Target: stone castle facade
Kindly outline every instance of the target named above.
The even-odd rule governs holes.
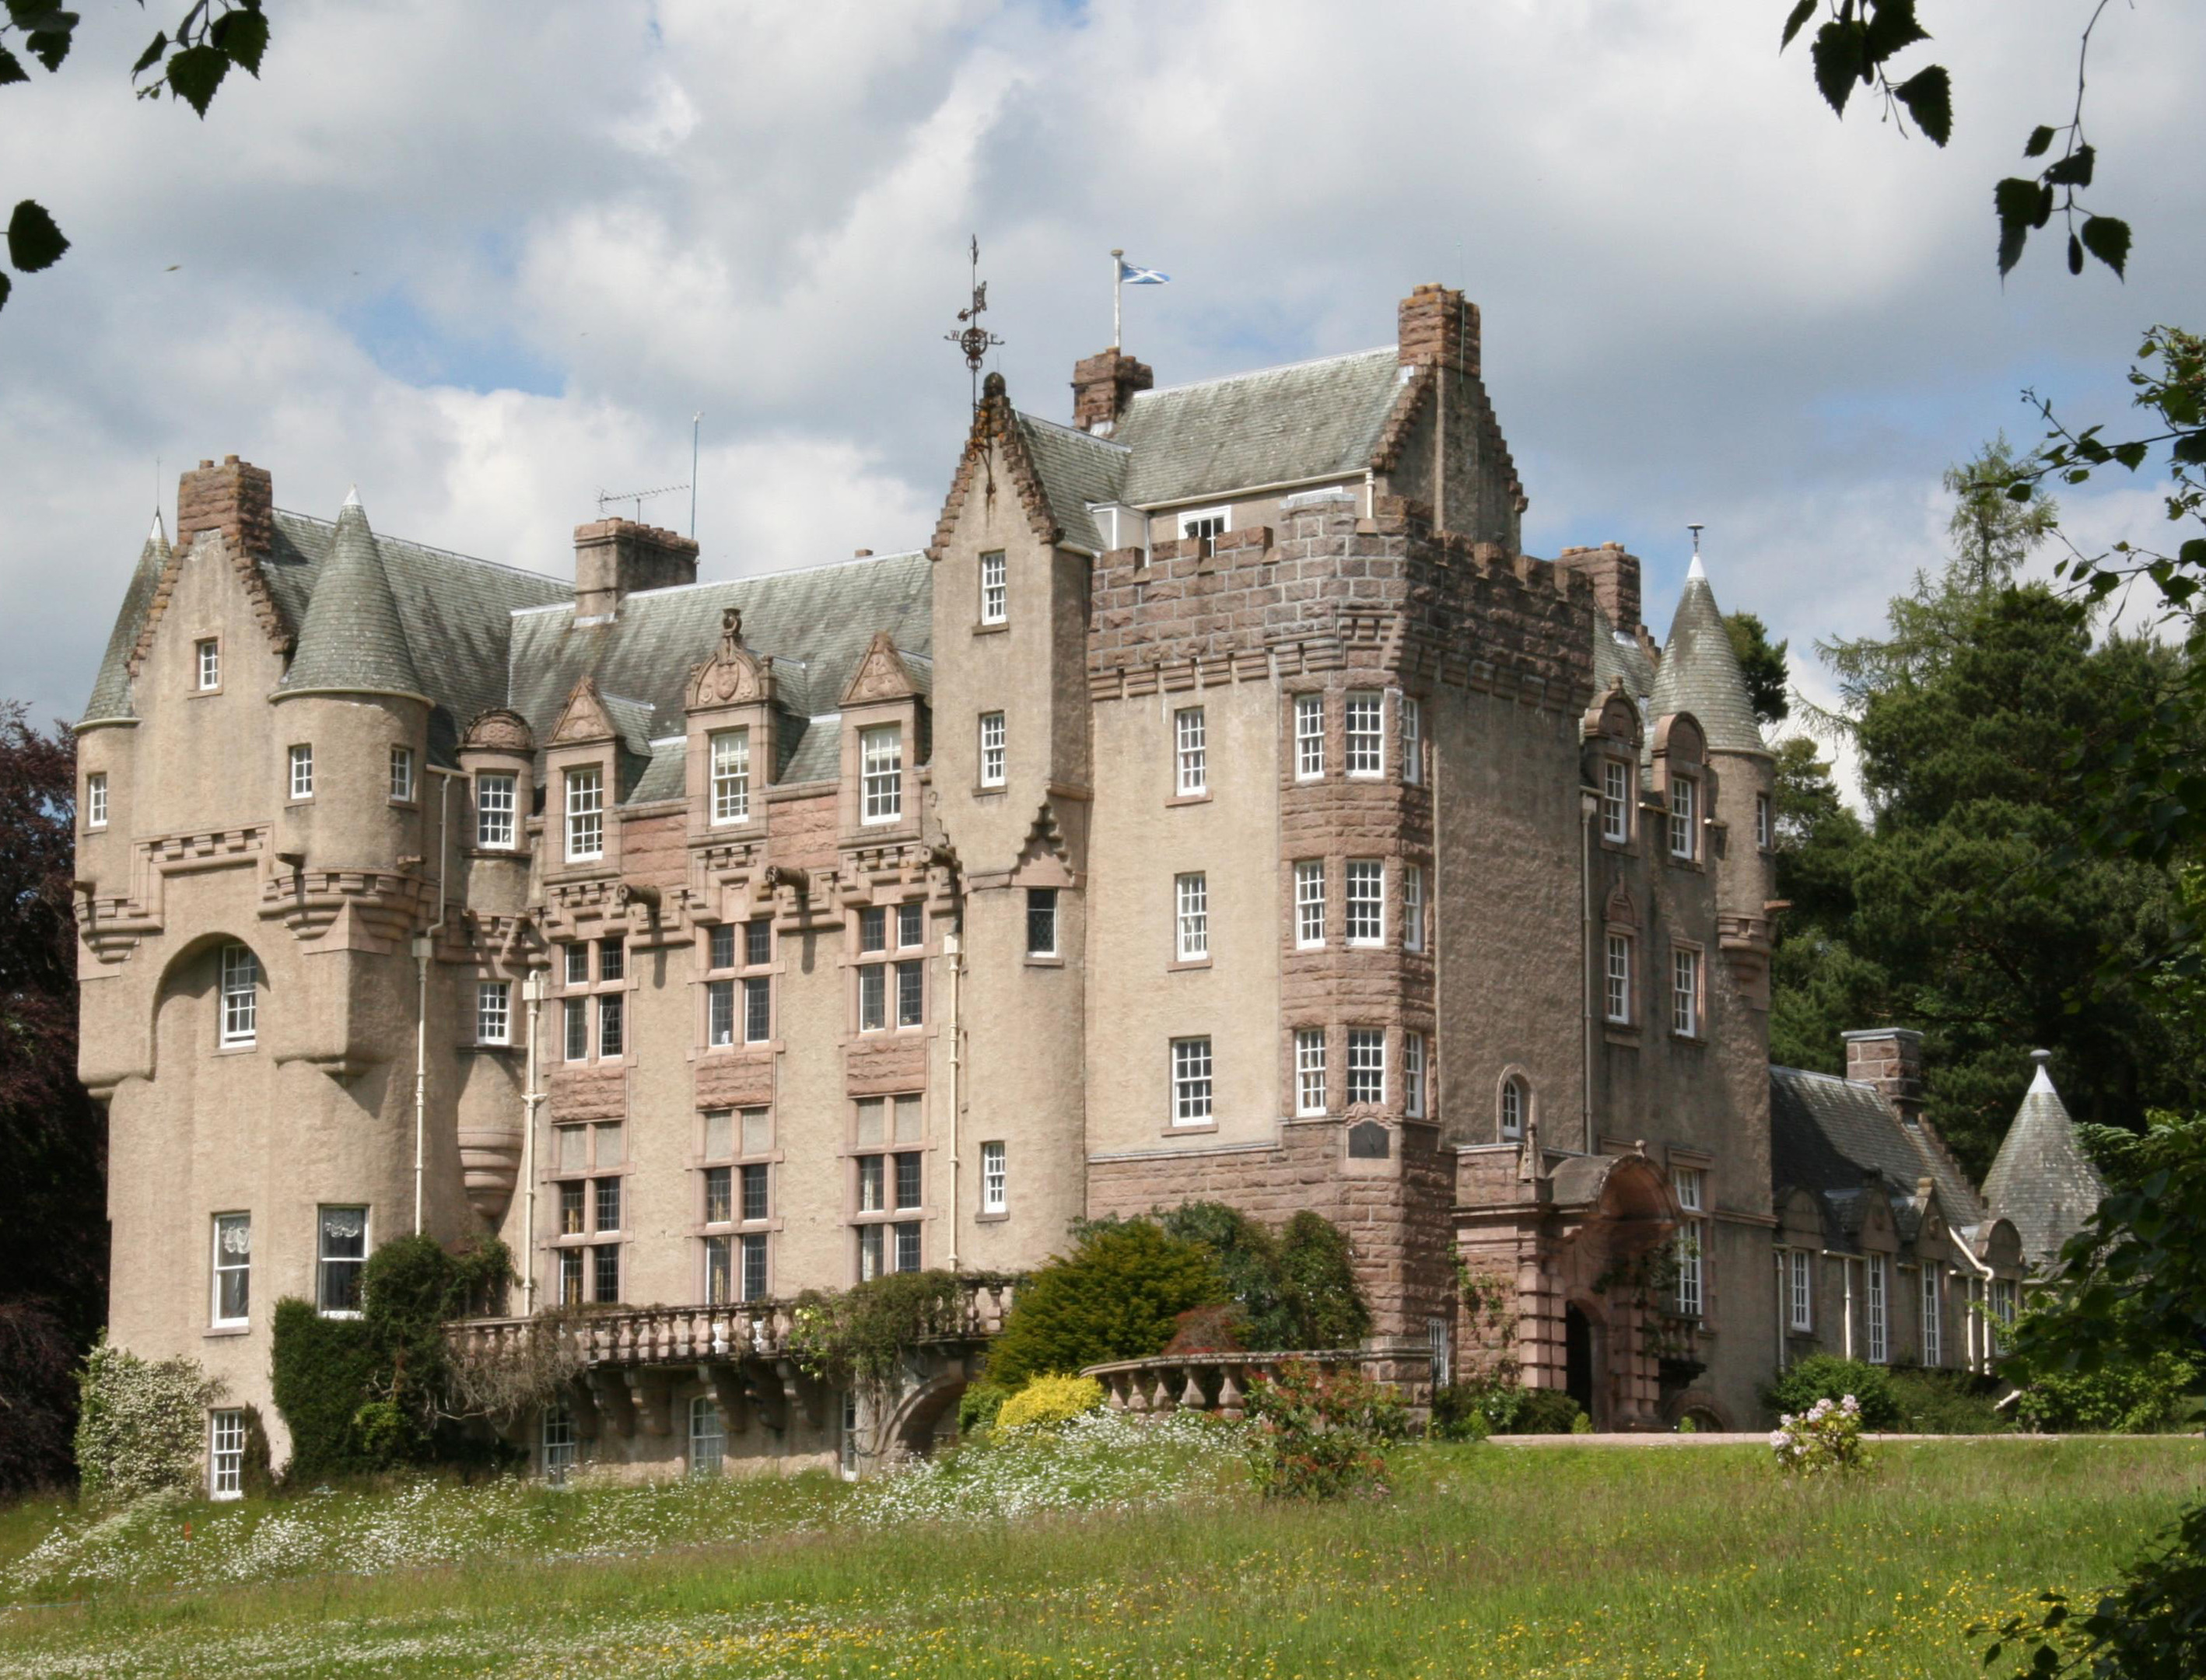
[[[695,541],[617,518],[577,528],[573,584],[379,535],[355,498],[331,522],[276,509],[270,474],[231,457],[183,475],[172,548],[158,523],[133,575],[80,735],[83,1076],[111,1117],[112,1337],[146,1355],[191,1354],[230,1385],[210,1427],[211,1474],[224,1486],[245,1406],[268,1420],[269,1315],[283,1295],[356,1311],[361,1259],[392,1235],[501,1236],[525,1273],[514,1310],[598,1304],[591,1369],[523,1433],[546,1465],[853,1458],[857,1403],[810,1392],[770,1343],[795,1293],[923,1267],[1000,1280],[1062,1249],[1074,1218],[1213,1197],[1272,1219],[1310,1206],[1346,1230],[1377,1322],[1369,1353],[1416,1384],[1505,1358],[1616,1429],[1753,1421],[1772,1370],[1812,1347],[1980,1366],[1983,1315],[2024,1274],[2019,1238],[1951,1163],[1923,1110],[1911,1034],[1857,1034],[1851,1081],[1768,1066],[1772,761],[1698,561],[1660,648],[1641,623],[1638,561],[1616,546],[1523,554],[1523,493],[1480,373],[1478,311],[1452,291],[1419,287],[1386,349],[1167,390],[1117,349],[1077,366],[1071,426],[1019,411],[992,375],[925,550],[702,582]],[[948,1425],[969,1359],[924,1374],[867,1440],[920,1443]]]

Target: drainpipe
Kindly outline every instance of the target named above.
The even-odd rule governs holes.
[[[524,1315],[533,1315],[535,1284],[534,1232],[537,1190],[534,1151],[539,1110],[546,1094],[538,1087],[538,1051],[540,1012],[546,990],[546,971],[532,968],[523,980],[523,994],[528,1009],[526,1075],[523,1099],[526,1117],[522,1165],[524,1184],[524,1225],[522,1248]]]
[[[423,1232],[426,1144],[426,1052],[427,981],[434,936],[444,926],[449,842],[448,824],[450,783],[458,772],[432,767],[430,772],[444,778],[440,787],[438,873],[434,916],[425,930],[416,933],[411,944],[417,965],[417,1037],[414,1081],[414,1232],[417,1236]]]
[[[955,926],[945,931],[944,952],[947,961],[950,986],[949,1027],[950,1046],[950,1130],[951,1210],[948,1266],[954,1275],[958,1266],[957,1238],[963,1213],[960,1183],[960,1127],[962,1052],[960,1015],[960,978],[962,972],[962,940]]]
[[[1844,1290],[1844,1355],[1850,1361],[1854,1355],[1853,1261],[1851,1258],[1841,1254],[1840,1258]]]
[[[1775,1319],[1775,1369],[1781,1373],[1786,1366],[1788,1312],[1789,1305],[1786,1252],[1780,1248],[1774,1254],[1776,1273]]]
[[[1595,976],[1592,965],[1594,903],[1592,831],[1599,802],[1597,790],[1581,788],[1581,860],[1583,910],[1581,930],[1582,1010],[1582,1151],[1589,1155],[1595,1153],[1592,1097],[1595,1018]]]

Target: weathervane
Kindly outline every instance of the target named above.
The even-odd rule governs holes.
[[[987,351],[1005,342],[988,331],[979,319],[987,308],[987,285],[977,278],[978,248],[976,235],[971,241],[972,301],[969,307],[958,313],[957,319],[965,325],[959,331],[945,335],[945,340],[959,346],[966,358],[972,381],[972,402],[977,410],[980,402],[980,375]]]

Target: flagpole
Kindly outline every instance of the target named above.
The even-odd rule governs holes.
[[[1117,351],[1122,344],[1121,295],[1123,272],[1123,249],[1113,249],[1112,253],[1113,276],[1113,331],[1112,350]]]

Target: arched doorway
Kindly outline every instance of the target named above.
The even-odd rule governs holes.
[[[1595,1353],[1593,1325],[1584,1312],[1574,1303],[1566,1307],[1565,1317],[1565,1391],[1589,1417],[1595,1416]]]

